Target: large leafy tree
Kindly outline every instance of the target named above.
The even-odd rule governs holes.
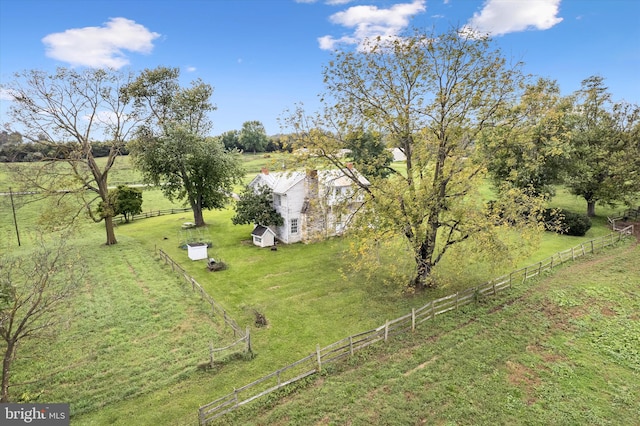
[[[297,145],[306,148],[311,160],[321,158],[339,168],[368,194],[367,214],[363,215],[361,241],[371,247],[402,238],[415,265],[410,284],[415,290],[435,285],[432,270],[452,247],[468,239],[484,239],[483,247],[488,254],[492,246],[503,246],[495,227],[514,224],[530,230],[530,221],[536,221],[535,207],[529,195],[513,190],[498,203],[501,213],[492,217],[474,195],[482,182],[486,163],[477,155],[475,142],[489,126],[500,126],[507,107],[512,104],[522,77],[519,64],[510,65],[487,37],[467,37],[454,29],[444,34],[416,33],[404,38],[370,40],[364,48],[354,52],[338,52],[324,71],[326,108],[324,112],[311,117],[299,108],[288,121],[297,134]],[[340,152],[345,145],[345,135],[360,128],[368,128],[383,134],[392,147],[398,147],[407,157],[404,169],[387,178],[371,178],[371,185],[363,185],[345,164]],[[361,246],[359,254],[372,253],[366,246]],[[505,220],[518,214],[520,220]],[[534,214],[521,215],[526,210]]]
[[[123,215],[126,223],[130,222],[136,214],[142,213],[142,192],[140,189],[123,185],[119,185],[118,187],[109,191],[110,207],[114,210],[110,213],[114,215]],[[105,203],[100,203],[99,208],[101,214],[106,214],[105,209],[108,207],[103,204]]]
[[[235,208],[235,214],[232,218],[232,223],[237,225],[240,224],[256,224],[266,226],[282,226],[284,222],[283,217],[275,210],[273,202],[273,191],[268,187],[263,185],[255,188],[247,186],[239,197],[239,199],[236,203]]]
[[[269,139],[263,125],[260,121],[253,120],[244,122],[242,128],[239,133],[239,144],[246,150],[255,152],[264,152],[269,142]]]
[[[588,216],[595,216],[596,203],[600,202],[610,204],[617,202],[631,202],[640,192],[640,152],[638,144],[638,129],[640,125],[640,110],[638,106],[622,102],[614,103],[602,76],[591,76],[583,81],[581,89],[575,94],[576,100],[575,121],[571,141],[571,166],[566,183],[572,193],[586,199]]]
[[[53,197],[72,192],[78,195],[90,216],[97,222],[104,220],[107,246],[117,243],[111,214],[99,215],[96,210],[98,200],[108,206],[108,179],[109,173],[132,131],[138,123],[139,111],[131,106],[121,92],[121,88],[131,81],[131,76],[108,70],[89,69],[81,71],[59,68],[53,75],[37,69],[16,74],[14,81],[2,86],[13,98],[9,110],[12,121],[8,126],[17,126],[24,138],[50,146],[50,155],[44,156],[36,169],[30,168],[19,176],[31,190],[35,188]],[[106,161],[97,163],[92,150],[92,141],[103,140],[108,147]],[[60,163],[66,163],[66,167],[60,167]]]
[[[526,86],[524,92],[514,106],[510,108],[501,125],[486,130],[479,141],[486,159],[489,172],[496,188],[507,188],[511,185],[524,189],[529,188],[539,194],[550,196],[554,194],[553,185],[560,182],[567,167],[570,153],[569,141],[571,130],[570,120],[572,103],[569,98],[561,96],[559,87],[555,81],[539,78],[533,83]]]
[[[349,151],[348,157],[352,160],[356,168],[367,177],[377,176],[382,178],[387,176],[393,171],[390,167],[393,157],[392,153],[388,150],[380,134],[369,130],[359,130],[346,135],[346,147]]]
[[[236,130],[231,130],[223,133],[219,137],[223,144],[225,148],[230,151],[235,150],[241,151],[245,148],[240,144],[239,136],[240,132]]]
[[[145,180],[161,187],[163,193],[168,199],[185,201],[192,209],[196,226],[204,226],[203,210],[224,208],[229,198],[234,184],[239,183],[244,174],[240,161],[236,153],[226,151],[219,140],[197,135],[180,128],[171,129],[167,127],[165,135],[149,138],[141,137],[131,144],[131,153],[137,166],[142,172]]]
[[[219,138],[206,137],[212,126],[207,114],[216,109],[210,101],[214,88],[200,80],[193,82],[190,88],[181,88],[178,81],[179,71],[173,68],[159,67],[152,70],[146,70],[133,82],[123,90],[126,95],[134,99],[135,105],[150,111],[150,119],[138,130],[136,139],[129,147],[135,164],[143,173],[145,180],[161,187],[165,196],[171,200],[182,200],[189,204],[193,211],[196,226],[204,226],[203,209],[223,208],[229,198],[234,184],[239,182],[244,174],[237,153],[225,150]]]

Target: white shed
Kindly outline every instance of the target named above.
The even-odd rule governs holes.
[[[269,247],[275,245],[275,233],[268,228],[260,225],[257,225],[251,233],[254,245],[261,247]]]
[[[188,257],[192,260],[199,260],[208,258],[208,252],[207,254],[208,244],[206,243],[187,243],[188,253]]]

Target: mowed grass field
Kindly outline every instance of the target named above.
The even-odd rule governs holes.
[[[46,343],[46,351],[36,342],[25,352],[26,356],[16,367],[15,384],[36,380],[15,390],[33,398],[41,392],[40,401],[72,402],[73,424],[195,424],[198,406],[309,354],[317,344],[323,346],[352,334],[375,327],[424,304],[429,300],[490,279],[494,270],[485,265],[470,265],[469,272],[461,273],[438,290],[411,297],[404,296],[399,288],[361,279],[349,271],[344,239],[332,239],[318,244],[279,246],[277,251],[256,248],[249,243],[251,226],[233,226],[230,221],[232,209],[205,213],[207,228],[194,231],[182,231],[181,224],[192,219],[190,212],[137,221],[117,228],[118,246],[104,247],[104,225],[83,223],[72,243],[84,255],[90,274],[81,293],[73,304],[75,314],[67,329],[62,331],[58,341]],[[242,327],[250,326],[256,357],[252,360],[233,360],[208,371],[197,370],[196,364],[208,360],[208,343],[223,345],[231,338],[195,294],[161,262],[155,253],[160,247],[188,270]],[[36,203],[18,205],[18,220],[22,224],[24,248],[16,249],[12,217],[7,198],[0,199],[0,250],[11,253],[28,252],[31,230],[43,211],[56,205]],[[599,216],[588,236],[577,238],[545,234],[540,249],[522,264],[527,264],[608,232],[605,217]],[[207,272],[204,261],[192,262],[180,245],[191,238],[213,243],[208,255],[229,263],[229,270],[213,273]],[[158,190],[144,190],[143,211],[179,206],[167,202]],[[250,155],[244,158],[255,173],[271,158]],[[458,270],[464,266],[464,260],[451,258],[442,269]],[[254,325],[255,310],[265,315],[269,325],[259,328]],[[565,193],[556,199],[561,203],[580,203]],[[610,213],[614,210],[598,208],[599,215]],[[123,179],[130,179],[128,172],[122,172]]]
[[[66,306],[67,320],[55,339],[25,340],[18,350],[18,356],[13,366],[11,394],[15,398],[39,401],[61,401],[70,403],[74,414],[98,410],[106,405],[181,382],[195,371],[197,364],[208,359],[210,342],[222,347],[233,338],[220,322],[208,315],[208,308],[192,295],[191,289],[179,283],[175,276],[162,269],[152,254],[134,240],[123,236],[116,252],[101,244],[102,238],[91,237],[77,237],[73,244],[73,249],[82,253],[82,262],[88,273],[75,296]]]
[[[640,416],[640,245],[632,244],[570,264],[551,275],[529,281],[498,297],[484,300],[426,323],[414,334],[407,334],[360,353],[339,366],[331,366],[322,376],[224,416],[218,424],[239,425],[302,425],[317,424],[354,425],[635,425]]]

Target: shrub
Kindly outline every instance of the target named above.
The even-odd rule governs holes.
[[[591,227],[591,221],[589,217],[585,215],[571,212],[563,209],[545,209],[544,216],[545,228],[548,230],[563,234],[574,236],[584,236]]]

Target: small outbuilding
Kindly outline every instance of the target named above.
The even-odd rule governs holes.
[[[188,253],[188,257],[192,260],[196,260],[207,259],[208,257],[207,251],[208,247],[208,243],[189,243],[187,245]]]
[[[251,233],[254,245],[261,247],[269,247],[275,245],[275,233],[267,227],[261,225],[257,225]]]

